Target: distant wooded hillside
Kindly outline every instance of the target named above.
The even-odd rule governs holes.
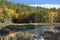
[[[35,22],[40,23],[45,22],[49,22],[49,19],[53,18],[54,19],[53,22],[60,22],[60,8],[58,9],[54,8],[48,9],[49,8],[36,7],[32,7],[27,5],[16,3],[9,2],[6,0],[1,0],[0,3],[0,22],[6,23],[4,22],[11,23],[9,22],[20,23],[37,23]]]

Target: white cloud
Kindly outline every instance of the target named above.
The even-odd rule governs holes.
[[[36,6],[40,7],[49,8],[54,8],[54,7],[58,9],[59,7],[60,9],[60,5],[58,4],[42,4],[38,5],[31,5],[29,6],[38,7]]]

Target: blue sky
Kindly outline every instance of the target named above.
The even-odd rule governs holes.
[[[31,4],[29,5],[34,4],[60,4],[60,0],[7,0],[9,1],[17,3],[26,4]]]

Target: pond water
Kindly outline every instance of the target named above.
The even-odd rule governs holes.
[[[45,31],[49,30],[49,26],[42,26],[38,25],[40,26],[35,26],[37,27],[31,30],[28,30],[24,31],[26,30],[23,31],[24,35],[25,38],[28,38],[26,36],[30,37],[29,40],[44,40],[44,38],[45,37],[39,35],[44,33],[44,31]],[[32,37],[35,33],[35,36],[38,34],[39,36],[35,37],[33,37],[32,39]],[[18,35],[20,35],[22,31],[19,31]],[[27,40],[29,39],[25,39]]]
[[[38,40],[36,39],[40,40],[44,40],[44,37],[40,34],[44,34],[45,31],[48,31],[50,26],[46,26],[40,25],[39,26],[35,26],[35,28],[33,29],[25,30],[19,31],[15,31],[19,33],[11,39],[13,40],[17,40],[19,39],[22,40],[26,40],[24,39],[29,40]],[[21,27],[22,27],[22,26],[21,25]],[[12,27],[12,29],[13,29],[13,28]],[[15,30],[15,29],[14,28],[14,30]]]
[[[21,32],[30,32],[36,34],[42,34],[46,31],[49,30],[49,26],[44,26],[38,25],[40,26],[37,26],[33,29],[28,30],[18,31]]]
[[[36,33],[42,33],[40,34],[45,33],[43,32],[49,30],[49,26],[36,26],[36,28],[34,29],[29,31],[29,32]]]

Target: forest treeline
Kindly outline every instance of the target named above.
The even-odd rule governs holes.
[[[57,8],[53,8],[47,9],[49,8],[36,7],[32,7],[27,5],[16,3],[9,2],[6,0],[1,0],[0,3],[0,22],[3,23],[7,23],[5,22],[10,23],[10,22],[17,23],[37,23],[35,22],[40,23],[46,23],[47,21],[47,23],[51,21],[52,20],[54,21],[52,22],[60,23],[60,8],[56,9]]]

